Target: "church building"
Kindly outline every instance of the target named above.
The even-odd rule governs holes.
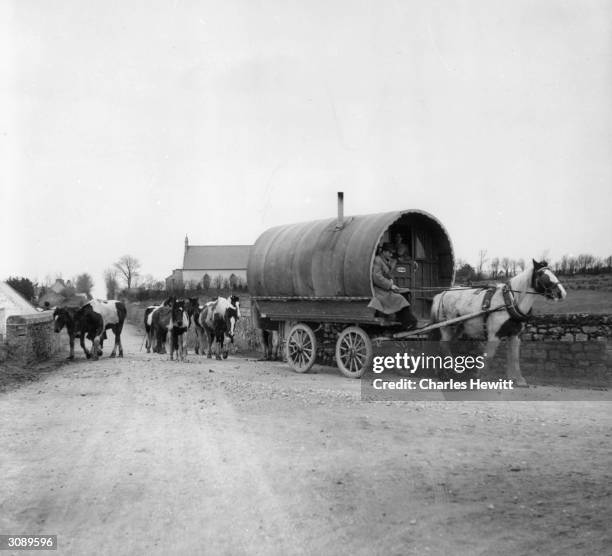
[[[242,285],[246,284],[246,272],[251,245],[190,245],[186,235],[184,248],[183,263],[181,268],[173,270],[172,274],[166,279],[166,287],[170,290],[175,287],[201,284],[207,274],[213,286],[216,280],[226,281],[233,277]]]

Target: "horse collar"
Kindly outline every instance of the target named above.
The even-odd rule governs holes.
[[[532,315],[522,312],[519,307],[517,303],[510,284],[506,283],[503,287],[502,291],[504,300],[505,306],[509,314],[511,319],[518,322],[524,322],[530,319]]]

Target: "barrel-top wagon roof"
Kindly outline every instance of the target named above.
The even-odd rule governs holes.
[[[372,295],[371,270],[377,247],[389,227],[400,220],[421,227],[431,235],[438,251],[448,258],[452,280],[453,253],[451,240],[443,225],[433,216],[425,211],[413,209],[407,210],[345,217],[340,228],[336,218],[304,222],[270,228],[259,237],[250,252],[247,270],[247,279],[252,296],[321,297],[367,297]]]

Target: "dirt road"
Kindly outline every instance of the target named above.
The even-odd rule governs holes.
[[[125,334],[126,358],[92,362],[79,359],[43,376],[40,380],[0,394],[1,451],[0,534],[58,534],[58,554],[428,554],[437,555],[604,554],[611,549],[611,403],[499,402],[361,402],[359,381],[347,380],[331,369],[320,368],[317,374],[297,375],[281,363],[261,363],[235,357],[219,362],[191,355],[186,363],[169,362],[166,357],[139,352],[141,339],[130,326]]]

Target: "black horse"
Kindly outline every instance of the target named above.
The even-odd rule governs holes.
[[[115,337],[115,345],[110,357],[115,357],[117,349],[119,347],[119,357],[123,357],[123,351],[120,337],[127,312],[125,306],[121,301],[92,301],[79,308],[73,307],[57,307],[54,312],[55,332],[59,333],[65,326],[69,337],[70,353],[68,359],[74,359],[74,341],[76,337],[80,338],[80,344],[87,358],[97,360],[102,353],[103,342],[106,338],[106,330],[111,328]],[[92,351],[88,350],[85,345],[85,339],[92,341]]]

